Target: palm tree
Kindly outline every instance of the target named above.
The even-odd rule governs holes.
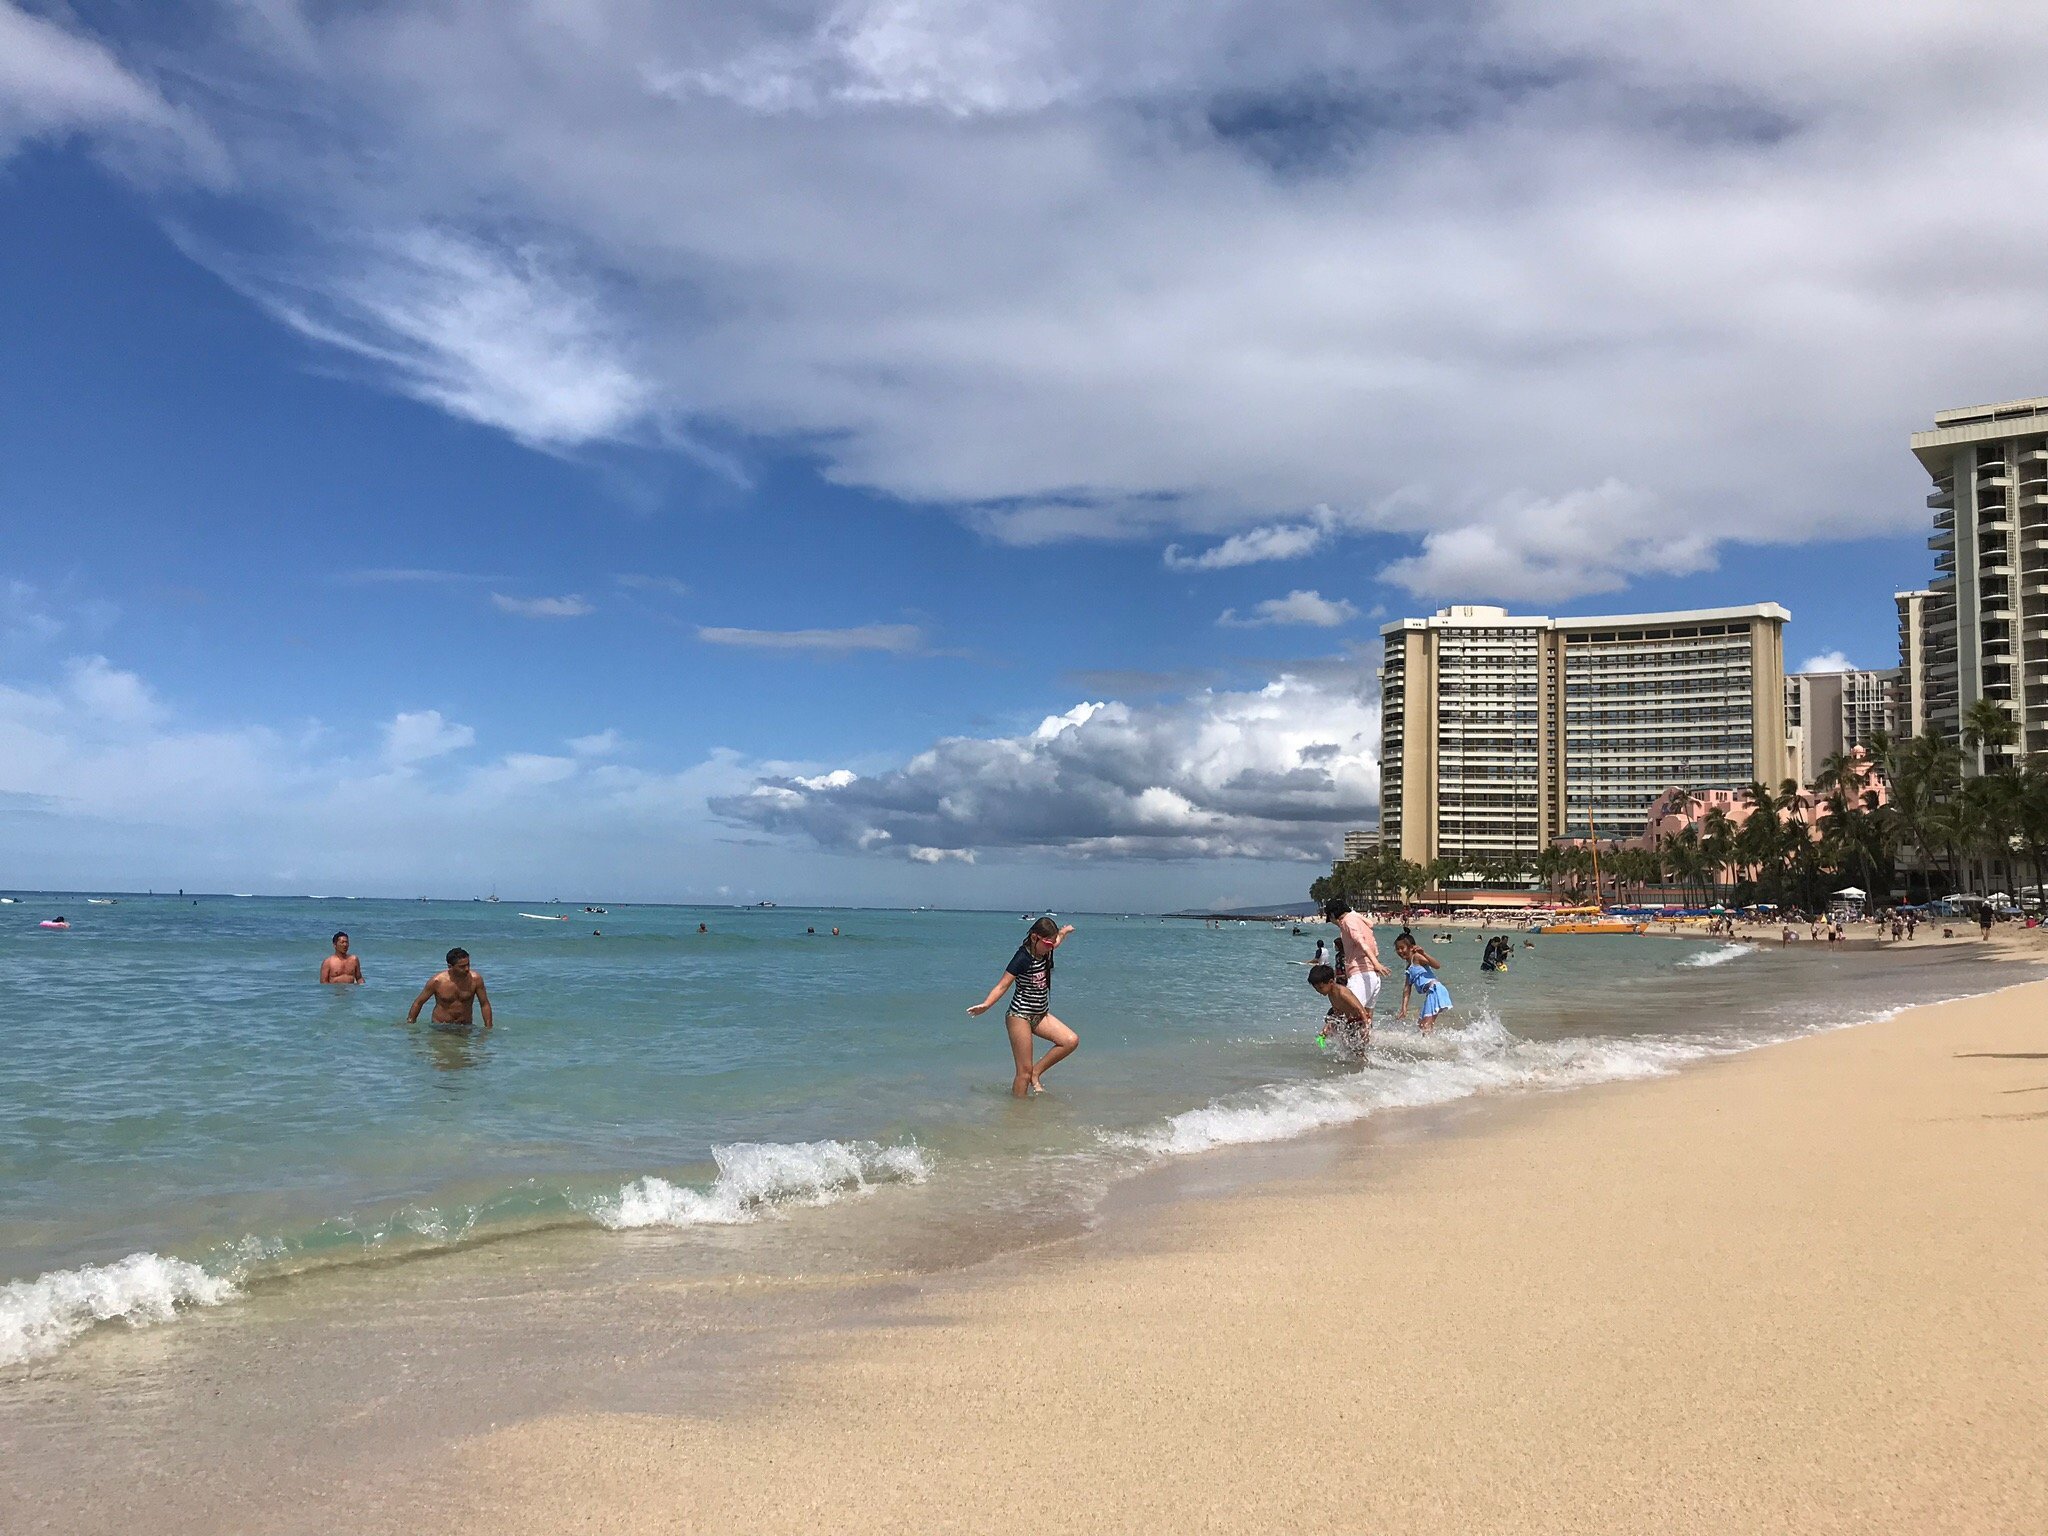
[[[2018,727],[2001,704],[1989,698],[1981,697],[1972,702],[1963,715],[1961,740],[1965,750],[1979,754],[1980,772],[2011,771],[2015,765],[2006,750],[2018,740]]]
[[[1697,834],[1706,874],[1711,876],[1717,895],[1721,875],[1725,873],[1732,857],[1737,828],[1723,805],[1716,804],[1709,808],[1699,824]]]

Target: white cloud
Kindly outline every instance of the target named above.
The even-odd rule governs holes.
[[[122,724],[146,724],[161,717],[163,709],[141,678],[136,673],[116,668],[103,655],[72,659],[66,666],[67,689],[89,715],[105,721]]]
[[[1854,670],[1853,665],[1842,650],[1836,649],[1809,657],[1797,670],[1804,673],[1833,673]]]
[[[1219,544],[1192,556],[1184,554],[1178,545],[1169,544],[1163,553],[1164,564],[1171,570],[1187,572],[1227,569],[1251,564],[1296,559],[1321,550],[1346,526],[1369,526],[1368,520],[1343,517],[1328,507],[1320,507],[1306,522],[1277,524],[1250,529],[1227,538]]]
[[[698,638],[706,643],[752,649],[804,651],[831,654],[866,652],[905,655],[921,651],[924,641],[923,631],[916,625],[896,624],[830,629],[772,630],[703,626],[697,629]]]
[[[1647,494],[1612,480],[1558,497],[1510,496],[1492,505],[1473,523],[1424,535],[1421,554],[1392,562],[1379,576],[1422,597],[1561,600],[1589,593],[1619,590],[1638,574],[1685,575],[1712,567],[1715,536],[1710,529],[1674,516]]]
[[[215,180],[225,173],[219,145],[190,116],[173,108],[156,88],[122,65],[103,44],[23,11],[13,0],[0,0],[0,159],[31,138],[86,132],[116,135],[130,154],[167,150],[182,171]]]
[[[557,619],[583,617],[595,611],[594,606],[578,594],[524,598],[493,592],[491,601],[501,612],[525,618]]]
[[[383,755],[386,762],[395,768],[402,768],[465,749],[473,745],[476,739],[473,727],[447,721],[438,710],[397,713],[384,727]]]
[[[977,856],[974,850],[941,848],[913,845],[906,849],[907,858],[915,862],[932,865],[953,861],[969,864],[975,863]]]
[[[1257,604],[1249,615],[1240,617],[1234,609],[1225,611],[1216,622],[1227,627],[1257,627],[1292,625],[1330,628],[1340,626],[1358,618],[1358,609],[1346,599],[1329,600],[1312,590],[1295,590],[1280,598],[1265,600]]]
[[[894,770],[862,776],[769,777],[746,793],[713,800],[714,811],[739,824],[798,836],[828,848],[931,862],[975,854],[1060,854],[1081,860],[1326,857],[1340,829],[1370,817],[1377,803],[1379,710],[1364,694],[1363,669],[1333,668],[1328,679],[1289,675],[1253,692],[1210,692],[1143,708],[1114,701],[1081,703],[1020,736],[943,739]]]
[[[607,728],[600,732],[571,738],[565,743],[575,756],[583,758],[603,758],[615,755],[623,745],[623,737],[616,728]]]
[[[537,446],[573,445],[601,438],[624,438],[648,423],[656,408],[655,390],[636,372],[597,295],[583,281],[557,273],[558,262],[533,245],[504,248],[439,227],[407,228],[331,256],[335,271],[298,271],[289,282],[243,273],[241,284],[279,317],[307,336],[378,365],[408,394]]]
[[[1198,570],[1308,554],[1372,528],[1417,541],[1390,578],[1433,595],[1560,598],[1709,565],[1723,540],[1795,542],[1908,529],[1925,517],[1903,434],[1939,406],[2038,390],[2048,204],[2024,196],[2048,143],[2035,101],[2048,43],[2029,4],[1658,12],[1604,0],[1455,7],[1021,0],[978,8],[932,0],[533,7],[450,0],[432,7],[304,8],[276,32],[227,35],[183,77],[244,85],[178,107],[214,113],[244,178],[214,258],[309,334],[344,348],[392,386],[540,445],[717,441],[797,447],[836,481],[947,509],[1012,542],[1155,537]],[[1313,506],[1381,510],[1318,535]],[[1624,487],[1641,517],[1617,529],[1609,487]],[[251,249],[247,229],[290,231]]]

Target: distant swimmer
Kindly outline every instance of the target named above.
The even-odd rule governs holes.
[[[359,959],[350,952],[351,941],[347,933],[343,931],[333,934],[333,953],[322,961],[319,976],[321,984],[362,984],[364,980]]]
[[[1353,993],[1331,966],[1319,964],[1311,967],[1308,974],[1308,985],[1327,1000],[1329,1009],[1324,1021],[1324,1038],[1360,1053],[1371,1043],[1371,1013],[1358,1002]]]
[[[468,952],[458,947],[446,953],[447,968],[430,979],[411,1005],[406,1023],[415,1024],[421,1008],[430,998],[434,1000],[431,1022],[438,1027],[466,1027],[472,1023],[472,1004],[481,1006],[484,1030],[493,1028],[492,1007],[481,974],[472,970]]]
[[[698,934],[708,934],[708,926],[701,921],[697,929]]]
[[[1018,1098],[1042,1091],[1042,1074],[1078,1049],[1078,1034],[1049,1012],[1049,992],[1054,967],[1053,951],[1075,931],[1071,925],[1062,928],[1050,917],[1040,917],[1033,924],[1002,977],[983,1002],[966,1009],[971,1016],[986,1014],[1014,983],[1015,990],[1005,1019],[1016,1071],[1012,1091]],[[1033,1062],[1033,1036],[1049,1041],[1049,1050]]]

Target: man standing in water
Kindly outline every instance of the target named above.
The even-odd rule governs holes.
[[[430,1023],[439,1028],[466,1028],[472,1023],[472,1004],[481,1005],[484,1030],[493,1027],[492,1007],[481,974],[472,970],[468,952],[458,947],[446,953],[447,968],[430,979],[412,1003],[406,1023],[415,1024],[421,1008],[431,998],[435,1001]]]
[[[321,963],[319,979],[322,984],[362,984],[364,980],[359,959],[350,953],[350,939],[346,931],[333,934],[333,953]]]

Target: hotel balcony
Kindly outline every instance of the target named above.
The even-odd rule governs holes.
[[[1952,485],[1938,487],[1926,496],[1926,505],[1931,508],[1952,508],[1954,495]]]
[[[1945,529],[1940,529],[1927,540],[1927,547],[1932,550],[1954,549],[1955,536],[1952,526]]]

